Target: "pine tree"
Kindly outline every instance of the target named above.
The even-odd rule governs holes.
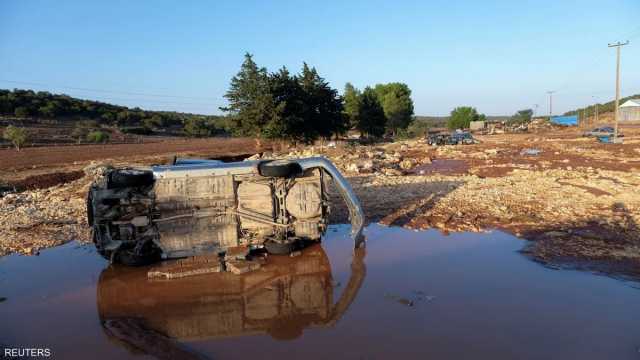
[[[230,114],[232,121],[232,130],[236,135],[247,136],[260,136],[264,128],[277,114],[269,86],[269,80],[266,68],[258,68],[257,64],[254,62],[251,54],[246,53],[244,61],[238,74],[232,78],[230,88],[224,96],[228,101],[229,105],[220,109]]]
[[[305,141],[309,142],[319,137],[327,139],[334,135],[346,133],[347,126],[343,112],[343,103],[341,98],[336,90],[330,87],[328,83],[318,74],[315,68],[311,68],[304,62],[300,79],[300,83],[306,95],[304,115],[305,123]]]
[[[385,131],[386,119],[383,108],[374,90],[370,87],[366,87],[361,96],[359,112],[359,119],[357,127],[364,136],[371,137],[381,137]]]
[[[346,83],[343,97],[344,101],[344,112],[347,123],[347,128],[355,128],[359,121],[359,113],[361,98],[361,92],[350,83]]]
[[[387,84],[379,84],[375,86],[375,91],[387,117],[387,127],[388,131],[395,135],[398,130],[405,129],[410,125],[414,111],[413,102],[411,98],[411,91],[407,85],[403,83],[389,83]]]
[[[294,142],[303,140],[304,117],[303,119],[305,95],[300,84],[297,76],[291,76],[286,67],[284,67],[276,73],[271,74],[269,78],[270,89],[275,105],[275,110],[276,116],[272,117],[271,121],[264,127],[262,132],[264,137],[274,139],[282,139]]]

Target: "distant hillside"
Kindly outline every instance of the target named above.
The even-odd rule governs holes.
[[[105,125],[122,127],[138,127],[153,128],[182,127],[188,119],[197,119],[218,124],[222,122],[224,117],[175,112],[143,110],[137,107],[132,108],[95,101],[76,98],[63,94],[54,94],[47,92],[36,92],[32,90],[6,90],[0,89],[0,115],[5,118],[32,120],[66,123],[82,121],[94,121],[99,125]]]
[[[586,107],[580,108],[566,112],[564,115],[582,115],[583,110],[586,110],[586,115],[589,117],[595,114],[595,103]],[[613,113],[615,106],[615,99],[610,101],[602,104],[598,103],[598,110],[599,114],[602,114],[610,112]],[[620,99],[620,104],[622,104],[628,100],[635,98],[640,98],[640,94],[636,94],[630,96],[624,97]]]

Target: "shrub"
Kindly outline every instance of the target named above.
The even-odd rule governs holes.
[[[28,138],[28,133],[24,128],[20,128],[10,125],[4,130],[3,137],[11,142],[15,147],[18,152],[21,147],[25,144]]]
[[[87,136],[87,140],[91,142],[98,143],[103,143],[108,141],[109,137],[110,137],[108,133],[101,131],[91,131]]]

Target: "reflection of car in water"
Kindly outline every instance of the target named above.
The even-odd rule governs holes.
[[[356,296],[365,276],[364,248],[356,248],[351,267],[351,276],[339,299],[334,303],[334,288],[329,258],[318,243],[303,250],[302,255],[296,257],[282,256],[270,256],[267,263],[260,270],[240,275],[223,272],[170,280],[148,280],[146,269],[117,266],[111,266],[101,273],[98,284],[97,297],[98,312],[106,333],[113,339],[128,347],[150,353],[161,344],[165,344],[178,340],[189,340],[231,337],[258,334],[269,334],[275,339],[283,340],[298,338],[305,328],[332,326],[342,316]]]
[[[352,224],[352,234],[355,240],[359,240],[364,220],[363,211],[349,184],[331,162],[323,157],[289,160],[263,160],[226,163],[215,160],[191,159],[175,159],[172,165],[124,169],[110,169],[92,185],[88,194],[87,208],[88,222],[93,228],[94,241],[100,254],[112,261],[132,265],[144,265],[163,258],[178,258],[207,253],[225,252],[226,248],[240,246],[264,247],[271,253],[288,253],[301,241],[319,241],[326,228],[329,205],[327,192],[328,180],[332,180],[336,190],[341,194],[348,207]]]

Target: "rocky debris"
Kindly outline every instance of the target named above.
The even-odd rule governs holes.
[[[260,153],[256,153],[258,154],[255,154],[243,160],[246,161],[260,160],[262,156]]]
[[[266,263],[266,253],[251,255],[248,247],[240,246],[228,248],[224,256],[220,256],[217,254],[209,254],[196,256],[177,260],[167,261],[151,268],[147,273],[147,277],[151,279],[173,279],[227,271],[237,275],[257,270]]]
[[[542,151],[542,150],[534,148],[528,148],[526,149],[522,149],[520,153],[521,156],[535,156],[539,155]]]
[[[147,273],[147,277],[151,279],[173,279],[212,273],[216,273],[224,271],[223,265],[218,255],[216,254],[206,255],[198,256],[166,262],[151,268]]]
[[[231,260],[226,262],[226,266],[227,270],[237,275],[243,274],[252,271],[257,270],[261,267],[261,263],[257,261],[251,260],[247,260],[243,261],[239,260]]]
[[[237,246],[235,247],[230,247],[226,250],[224,258],[225,261],[236,260],[246,260],[248,255],[249,255],[250,249],[248,246]]]
[[[414,159],[410,158],[406,159],[405,159],[400,162],[400,168],[404,170],[408,170],[414,167],[417,163],[418,162]]]

